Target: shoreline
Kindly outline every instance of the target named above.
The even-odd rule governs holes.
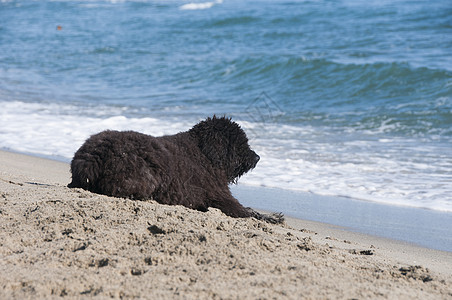
[[[314,221],[342,227],[346,230],[413,244],[419,246],[444,251],[452,252],[452,233],[449,229],[452,224],[452,213],[411,207],[382,204],[374,202],[364,201],[341,197],[321,196],[309,193],[297,192],[271,188],[257,188],[245,186],[235,186],[230,189],[236,197],[242,201],[244,205],[267,211],[280,211],[286,215],[298,219]]]
[[[0,283],[3,287],[0,296],[7,298],[56,298],[60,296],[78,297],[99,295],[116,298],[126,298],[152,296],[163,298],[244,298],[370,298],[444,298],[452,296],[452,271],[448,266],[452,265],[452,253],[415,246],[410,244],[355,232],[343,227],[289,217],[283,226],[272,225],[251,219],[236,219],[228,217],[214,209],[204,213],[177,206],[165,206],[152,201],[136,201],[108,197],[66,187],[70,177],[69,167],[67,163],[0,150],[1,223],[0,238]]]

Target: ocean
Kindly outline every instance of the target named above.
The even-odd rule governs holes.
[[[384,204],[452,212],[452,1],[386,1],[320,0],[302,1],[280,0],[169,1],[126,0],[122,1],[72,0],[11,1],[2,0],[0,4],[0,148],[69,161],[75,152],[90,135],[105,129],[134,130],[158,136],[187,130],[199,121],[214,114],[232,117],[247,132],[251,147],[262,157],[257,167],[239,180],[239,185],[282,189],[329,196],[338,196]]]

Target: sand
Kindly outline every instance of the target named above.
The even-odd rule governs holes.
[[[8,152],[0,151],[0,299],[104,298],[179,299],[452,299],[452,253],[433,250],[351,232],[326,224],[290,219],[284,225],[273,225],[252,219],[235,219],[226,216],[214,208],[204,213],[177,206],[165,206],[152,201],[137,201],[108,197],[65,187],[70,180],[69,165],[65,163]]]

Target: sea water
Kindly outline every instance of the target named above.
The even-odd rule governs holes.
[[[239,180],[240,185],[274,187],[317,194],[452,212],[452,3],[448,1],[414,1],[299,0],[149,1],[145,0],[103,1],[91,0],[15,1],[1,0],[0,5],[0,148],[70,160],[76,150],[90,135],[105,129],[134,130],[157,136],[185,131],[199,121],[214,114],[232,117],[247,132],[251,147],[262,157],[257,167]]]

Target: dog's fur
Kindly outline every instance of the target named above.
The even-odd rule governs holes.
[[[75,154],[71,163],[72,181],[68,186],[72,188],[82,188],[93,192],[110,196],[137,199],[153,199],[162,204],[179,205],[206,212],[209,207],[217,208],[231,217],[253,217],[273,223],[283,222],[282,214],[263,215],[249,208],[245,208],[231,194],[228,184],[233,183],[242,175],[256,166],[260,156],[250,149],[246,135],[239,125],[227,118],[215,116],[199,123],[188,131],[169,136],[155,137],[132,131],[104,131],[90,137]]]

